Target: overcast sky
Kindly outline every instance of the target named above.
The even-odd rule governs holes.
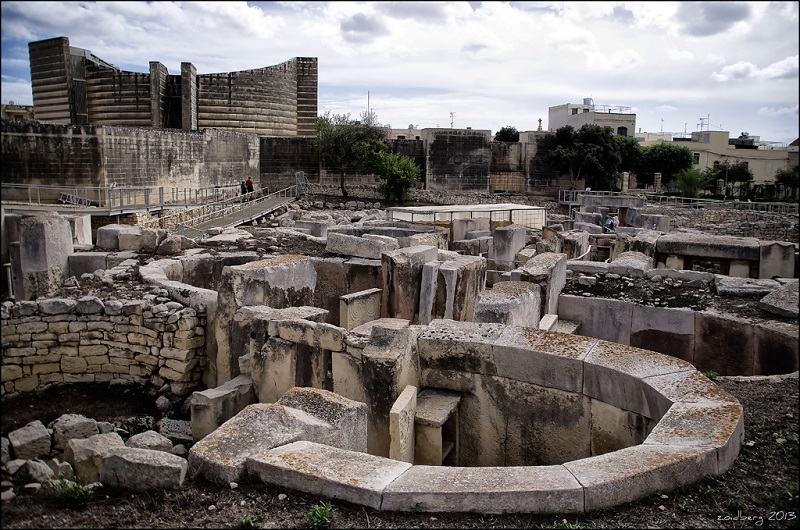
[[[788,143],[798,138],[798,2],[246,2],[2,2],[2,103],[32,104],[27,42],[62,36],[122,70],[149,73],[149,61],[163,62],[171,74],[179,74],[181,61],[194,63],[199,75],[271,66],[298,56],[313,56],[319,59],[319,112],[348,113],[355,118],[370,105],[380,122],[398,128],[451,127],[465,128],[498,130],[507,124],[521,131],[548,127],[548,107],[592,98],[596,105],[628,106],[636,115],[636,131],[684,133],[706,128],[730,131],[733,138],[746,131],[762,140]]]

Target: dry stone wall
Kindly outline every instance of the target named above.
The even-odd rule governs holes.
[[[671,229],[689,228],[704,231],[712,232],[716,235],[727,235],[741,237],[752,237],[763,240],[786,241],[796,243],[800,243],[798,220],[798,216],[784,213],[778,213],[735,209],[731,208],[680,208],[665,206],[653,206],[649,205],[642,211],[648,213],[671,216]]]
[[[103,300],[89,295],[77,300],[65,298],[40,299],[36,301],[4,302],[0,311],[2,322],[2,395],[39,390],[53,384],[63,383],[129,381],[161,387],[168,383],[173,394],[184,395],[198,386],[205,364],[206,314],[164,297],[148,300]]]

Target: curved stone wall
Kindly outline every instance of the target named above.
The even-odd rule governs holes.
[[[743,410],[738,401],[683,361],[655,353],[598,340],[524,328],[435,321],[419,335],[417,343],[421,360],[421,388],[444,388],[469,394],[476,390],[470,383],[474,374],[508,379],[558,392],[572,392],[584,398],[654,419],[655,425],[641,444],[557,464],[537,466],[513,466],[457,467],[413,465],[395,460],[306,441],[292,442],[247,458],[247,470],[269,483],[385,510],[428,511],[561,513],[591,511],[634,501],[658,491],[668,491],[729,469],[739,452],[744,435]],[[570,421],[570,417],[533,419],[544,433],[553,421]]]

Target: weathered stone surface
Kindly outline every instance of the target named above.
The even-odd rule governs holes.
[[[675,485],[675,477],[680,476],[685,483],[696,481],[706,476],[716,474],[717,464],[716,449],[709,447],[676,447],[656,445],[639,445],[602,455],[566,463],[564,466],[583,486],[585,498],[584,510],[590,511],[613,506],[639,499],[653,493],[673,489]]]
[[[127,489],[135,491],[145,491],[153,489],[174,489],[181,486],[186,475],[188,467],[187,461],[180,457],[166,452],[124,447],[112,448],[102,459],[100,474],[100,481],[105,487]]]
[[[192,475],[201,475],[210,481],[225,484],[239,480],[245,476],[246,470],[245,463],[248,456],[291,442],[308,438],[327,442],[331,425],[302,411],[281,405],[259,403],[250,405],[193,446],[189,453],[189,464]]]
[[[177,234],[173,234],[167,236],[159,245],[156,254],[161,255],[167,255],[176,254],[180,252],[182,248],[182,237]]]
[[[748,320],[727,314],[722,314],[707,310],[695,313],[695,345],[693,357],[693,364],[701,372],[712,370],[721,375],[753,375],[754,355],[755,348],[754,337],[754,324]]]
[[[540,319],[541,303],[541,287],[537,284],[530,282],[503,281],[495,283],[493,287],[480,293],[476,304],[474,322],[499,323],[518,326],[537,327]]]
[[[69,463],[65,461],[61,461],[56,458],[51,458],[45,462],[52,471],[55,478],[65,478],[70,480],[74,478],[74,471],[72,467]]]
[[[624,252],[608,265],[608,272],[625,276],[639,278],[644,277],[646,271],[653,268],[654,264],[653,258],[640,252],[629,251]]]
[[[785,284],[778,287],[762,298],[759,302],[759,307],[770,313],[785,317],[797,319],[800,312],[800,302],[799,281],[794,281]]]
[[[754,238],[748,238],[700,233],[690,233],[684,232],[667,234],[658,238],[656,242],[656,249],[659,254],[688,256],[717,259],[736,259],[754,261],[760,260],[760,248],[759,241]]]
[[[191,403],[191,417],[192,435],[195,440],[199,440],[215,430],[226,421],[234,416],[250,404],[254,402],[256,398],[251,377],[244,375],[240,375],[230,381],[216,388],[193,393]]]
[[[98,434],[99,432],[96,421],[79,414],[63,414],[52,423],[51,427],[53,431],[53,445],[56,450],[63,451],[66,447],[67,443],[70,439],[85,438]]]
[[[417,388],[409,384],[403,391],[393,405],[389,413],[390,419],[390,445],[389,458],[410,463],[414,463],[415,434],[414,433],[417,395]]]
[[[382,272],[382,285],[383,291],[381,317],[408,319],[413,324],[419,322],[420,292],[420,285],[424,263],[437,260],[438,248],[430,246],[412,246],[381,254]]]
[[[796,323],[790,323],[774,321],[760,323],[755,326],[755,354],[753,370],[753,375],[789,374],[797,371],[800,366],[800,331]]]
[[[110,250],[119,250],[119,233],[125,233],[134,234],[138,232],[139,228],[127,225],[112,224],[99,227],[97,231],[96,246],[103,249]]]
[[[21,484],[25,484],[33,482],[41,483],[53,477],[54,475],[53,471],[44,461],[37,459],[32,459],[26,461],[13,475],[13,481]]]
[[[150,430],[131,436],[125,443],[126,447],[155,450],[158,451],[171,452],[173,447],[172,442],[164,436],[152,430]]]
[[[159,433],[170,440],[175,444],[183,444],[192,443],[193,440],[191,426],[191,421],[171,419],[172,418],[163,418],[158,421],[158,429]]]
[[[309,493],[360,504],[376,509],[380,509],[383,492],[390,484],[411,467],[411,464],[365,453],[355,452],[307,441],[298,441],[270,450],[261,450],[247,458],[247,471],[260,477],[263,482],[281,487],[303,490]]]
[[[11,456],[11,448],[10,443],[7,437],[3,436],[0,440],[0,445],[1,449],[0,456],[0,464],[4,464],[11,459],[10,454]]]
[[[288,391],[278,400],[277,404],[296,409],[327,422],[332,427],[327,437],[327,444],[353,451],[367,452],[367,406],[363,403],[351,400],[329,391],[317,388],[303,387],[294,387]]]
[[[112,449],[125,446],[124,441],[117,433],[107,433],[105,434],[98,434],[85,439],[72,439],[68,441],[64,453],[64,460],[71,464],[77,477],[85,484],[99,481],[101,458]]]
[[[33,459],[48,455],[51,449],[51,438],[50,434],[44,425],[39,420],[35,420],[24,427],[10,432],[8,438],[15,459]]]
[[[720,275],[715,275],[714,281],[717,294],[724,296],[730,296],[767,295],[780,287],[779,283],[770,279],[758,279],[735,277]]]
[[[537,513],[574,513],[583,511],[583,487],[563,466],[488,467],[450,467],[414,466],[389,484],[384,490],[382,509],[404,511],[417,510],[435,512],[507,513],[526,512],[536,506]]]

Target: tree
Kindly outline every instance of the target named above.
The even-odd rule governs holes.
[[[691,150],[686,147],[676,145],[669,143],[659,143],[652,146],[644,148],[641,161],[637,173],[637,182],[647,184],[654,185],[654,177],[655,173],[662,173],[662,184],[667,184],[682,170],[691,168],[693,160]]]
[[[614,137],[613,130],[609,127],[603,127],[592,124],[586,124],[576,131],[572,126],[566,126],[557,130],[551,144],[550,152],[546,155],[549,163],[562,173],[569,174],[573,189],[577,180],[583,178],[587,186],[597,189],[609,189],[621,160]]]
[[[617,146],[618,153],[620,154],[621,160],[617,170],[620,172],[636,173],[643,156],[642,149],[637,140],[631,137],[620,135],[615,135],[614,140]]]
[[[316,134],[313,144],[323,164],[328,168],[338,170],[340,177],[340,185],[343,197],[347,199],[348,195],[345,185],[345,175],[348,170],[364,162],[364,152],[362,145],[366,141],[385,139],[385,131],[378,123],[376,114],[372,112],[362,112],[360,121],[351,120],[349,114],[333,114],[326,112],[323,116],[317,117]]]
[[[779,169],[775,175],[775,181],[792,191],[786,195],[794,198],[795,192],[800,186],[800,166],[795,166],[790,169]]]
[[[674,184],[678,189],[683,197],[696,198],[700,197],[700,192],[713,187],[714,183],[714,179],[708,173],[699,171],[693,168],[689,168],[680,171],[674,180]]]
[[[363,156],[370,167],[383,182],[379,189],[386,199],[402,200],[407,198],[408,190],[412,188],[418,177],[420,169],[411,157],[391,152],[386,142],[378,140],[373,140],[362,143]]]
[[[519,142],[519,133],[517,129],[513,126],[504,126],[495,134],[494,141],[515,142]]]

